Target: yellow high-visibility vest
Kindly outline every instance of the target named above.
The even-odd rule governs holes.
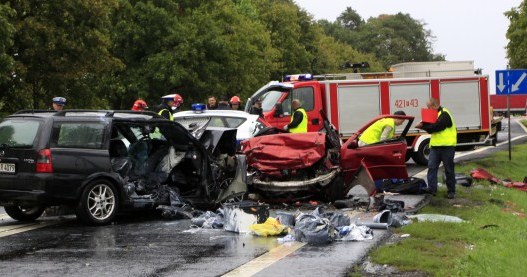
[[[290,132],[293,133],[305,133],[307,132],[308,120],[307,114],[305,110],[303,108],[299,108],[294,112],[299,111],[302,113],[302,120],[298,125],[297,127],[289,129]],[[291,121],[289,122],[292,122],[294,118],[294,116],[291,116]]]
[[[442,111],[438,111],[438,118],[442,113],[443,112],[447,113],[450,117],[452,122],[452,126],[447,128],[440,132],[432,133],[431,136],[430,142],[430,146],[456,146],[457,140],[457,131],[455,123],[453,118],[448,110],[442,107]]]
[[[367,144],[372,144],[380,141],[381,136],[383,131],[385,127],[391,127],[391,131],[387,138],[391,138],[394,136],[395,132],[395,122],[393,118],[384,118],[378,120],[369,127],[361,134],[360,139],[363,142]]]
[[[169,113],[169,120],[172,121],[173,121],[173,115],[171,111],[167,109],[163,109],[159,111],[158,114],[162,116],[162,114],[164,111],[168,111]]]

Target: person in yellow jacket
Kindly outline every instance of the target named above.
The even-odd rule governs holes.
[[[395,131],[395,127],[401,125],[404,121],[404,119],[384,118],[378,120],[367,128],[361,135],[359,138],[359,146],[362,146],[375,143],[381,141],[394,137]],[[406,115],[404,111],[396,111],[393,115]]]
[[[450,112],[445,108],[440,106],[438,99],[432,98],[427,102],[427,108],[437,110],[438,114],[437,122],[433,123],[419,123],[414,127],[422,129],[431,134],[430,144],[430,151],[428,165],[427,182],[428,180],[428,192],[434,195],[437,193],[438,176],[437,176],[440,163],[442,162],[445,170],[447,190],[447,198],[452,199],[455,197],[455,188],[456,182],[455,178],[454,163],[455,148],[457,141],[457,132],[455,122]]]
[[[295,98],[292,102],[292,107],[294,111],[293,115],[292,115],[290,123],[284,126],[284,130],[286,130],[292,133],[305,133],[307,132],[308,122],[308,117],[306,112],[304,108],[302,108],[300,100],[296,99]]]

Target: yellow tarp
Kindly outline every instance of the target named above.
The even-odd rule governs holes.
[[[269,217],[264,223],[258,224],[254,224],[249,227],[251,231],[253,231],[255,235],[262,236],[274,236],[279,235],[286,234],[290,231],[288,227],[283,225],[276,219],[272,217]]]

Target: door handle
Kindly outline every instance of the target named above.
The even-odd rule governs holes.
[[[316,119],[312,119],[312,125],[318,125],[319,124],[319,120],[317,117]]]

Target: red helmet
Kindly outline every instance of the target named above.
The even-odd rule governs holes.
[[[174,106],[179,107],[182,103],[183,105],[183,99],[179,94],[175,94],[174,97]]]
[[[149,108],[148,107],[147,103],[144,100],[140,99],[139,99],[135,101],[133,105],[132,110],[137,111],[142,111]]]
[[[234,104],[240,104],[241,102],[240,98],[238,96],[234,96],[230,99],[229,103]]]

